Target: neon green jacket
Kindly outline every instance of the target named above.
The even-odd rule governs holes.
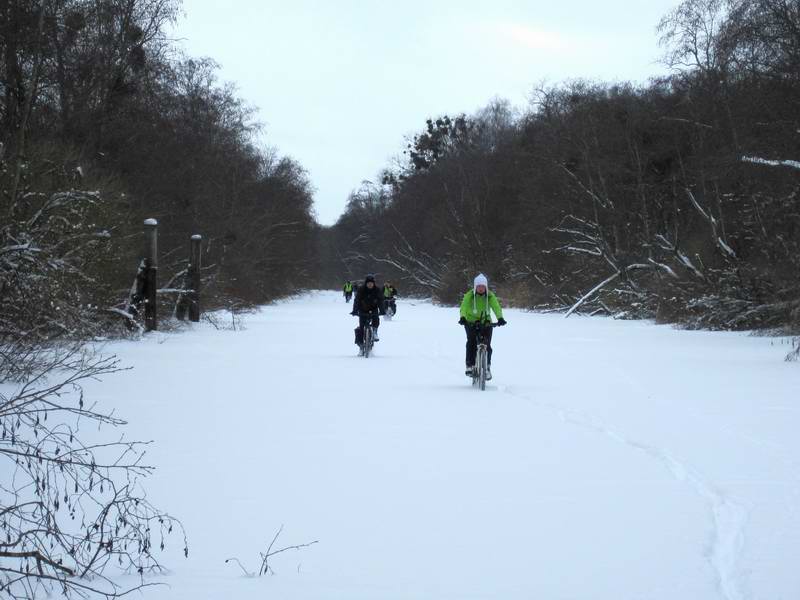
[[[353,290],[353,287],[351,282],[346,282],[343,287],[343,290],[345,293],[354,291]]]
[[[501,307],[497,298],[493,292],[487,290],[487,295],[482,295],[476,294],[474,290],[469,290],[465,295],[460,308],[460,315],[470,323],[481,322],[491,322],[491,318],[490,309],[498,319],[503,318]]]

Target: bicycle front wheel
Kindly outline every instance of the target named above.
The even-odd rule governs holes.
[[[485,390],[488,367],[487,361],[488,353],[485,347],[482,347],[480,351],[479,370],[479,387],[481,391]]]
[[[365,327],[364,336],[364,357],[369,358],[372,349],[373,343],[373,330],[371,326],[369,327]]]

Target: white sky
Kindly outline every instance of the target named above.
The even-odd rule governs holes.
[[[224,4],[216,0],[184,0],[185,15],[174,32],[190,55],[211,57],[221,65],[221,79],[237,83],[241,97],[259,109],[258,119],[264,124],[263,142],[298,160],[308,171],[316,191],[315,204],[319,222],[332,225],[343,210],[349,193],[365,179],[371,179],[404,149],[404,138],[422,129],[426,118],[443,114],[472,113],[495,97],[508,98],[515,106],[526,106],[533,87],[544,80],[553,83],[576,78],[643,81],[663,71],[655,28],[660,18],[677,4],[678,0],[371,0],[233,0]]]

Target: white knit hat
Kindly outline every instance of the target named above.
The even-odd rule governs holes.
[[[488,288],[488,281],[485,275],[481,273],[476,276],[474,280],[474,288],[477,288],[477,286],[482,285]]]

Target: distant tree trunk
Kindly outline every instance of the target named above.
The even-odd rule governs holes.
[[[9,216],[14,216],[25,157],[25,147],[28,122],[38,90],[38,84],[41,68],[43,53],[41,48],[43,35],[45,10],[48,0],[42,0],[39,10],[34,65],[30,87],[26,96],[23,111],[18,125],[16,146],[15,150],[16,156],[16,161],[13,181],[10,193]]]

